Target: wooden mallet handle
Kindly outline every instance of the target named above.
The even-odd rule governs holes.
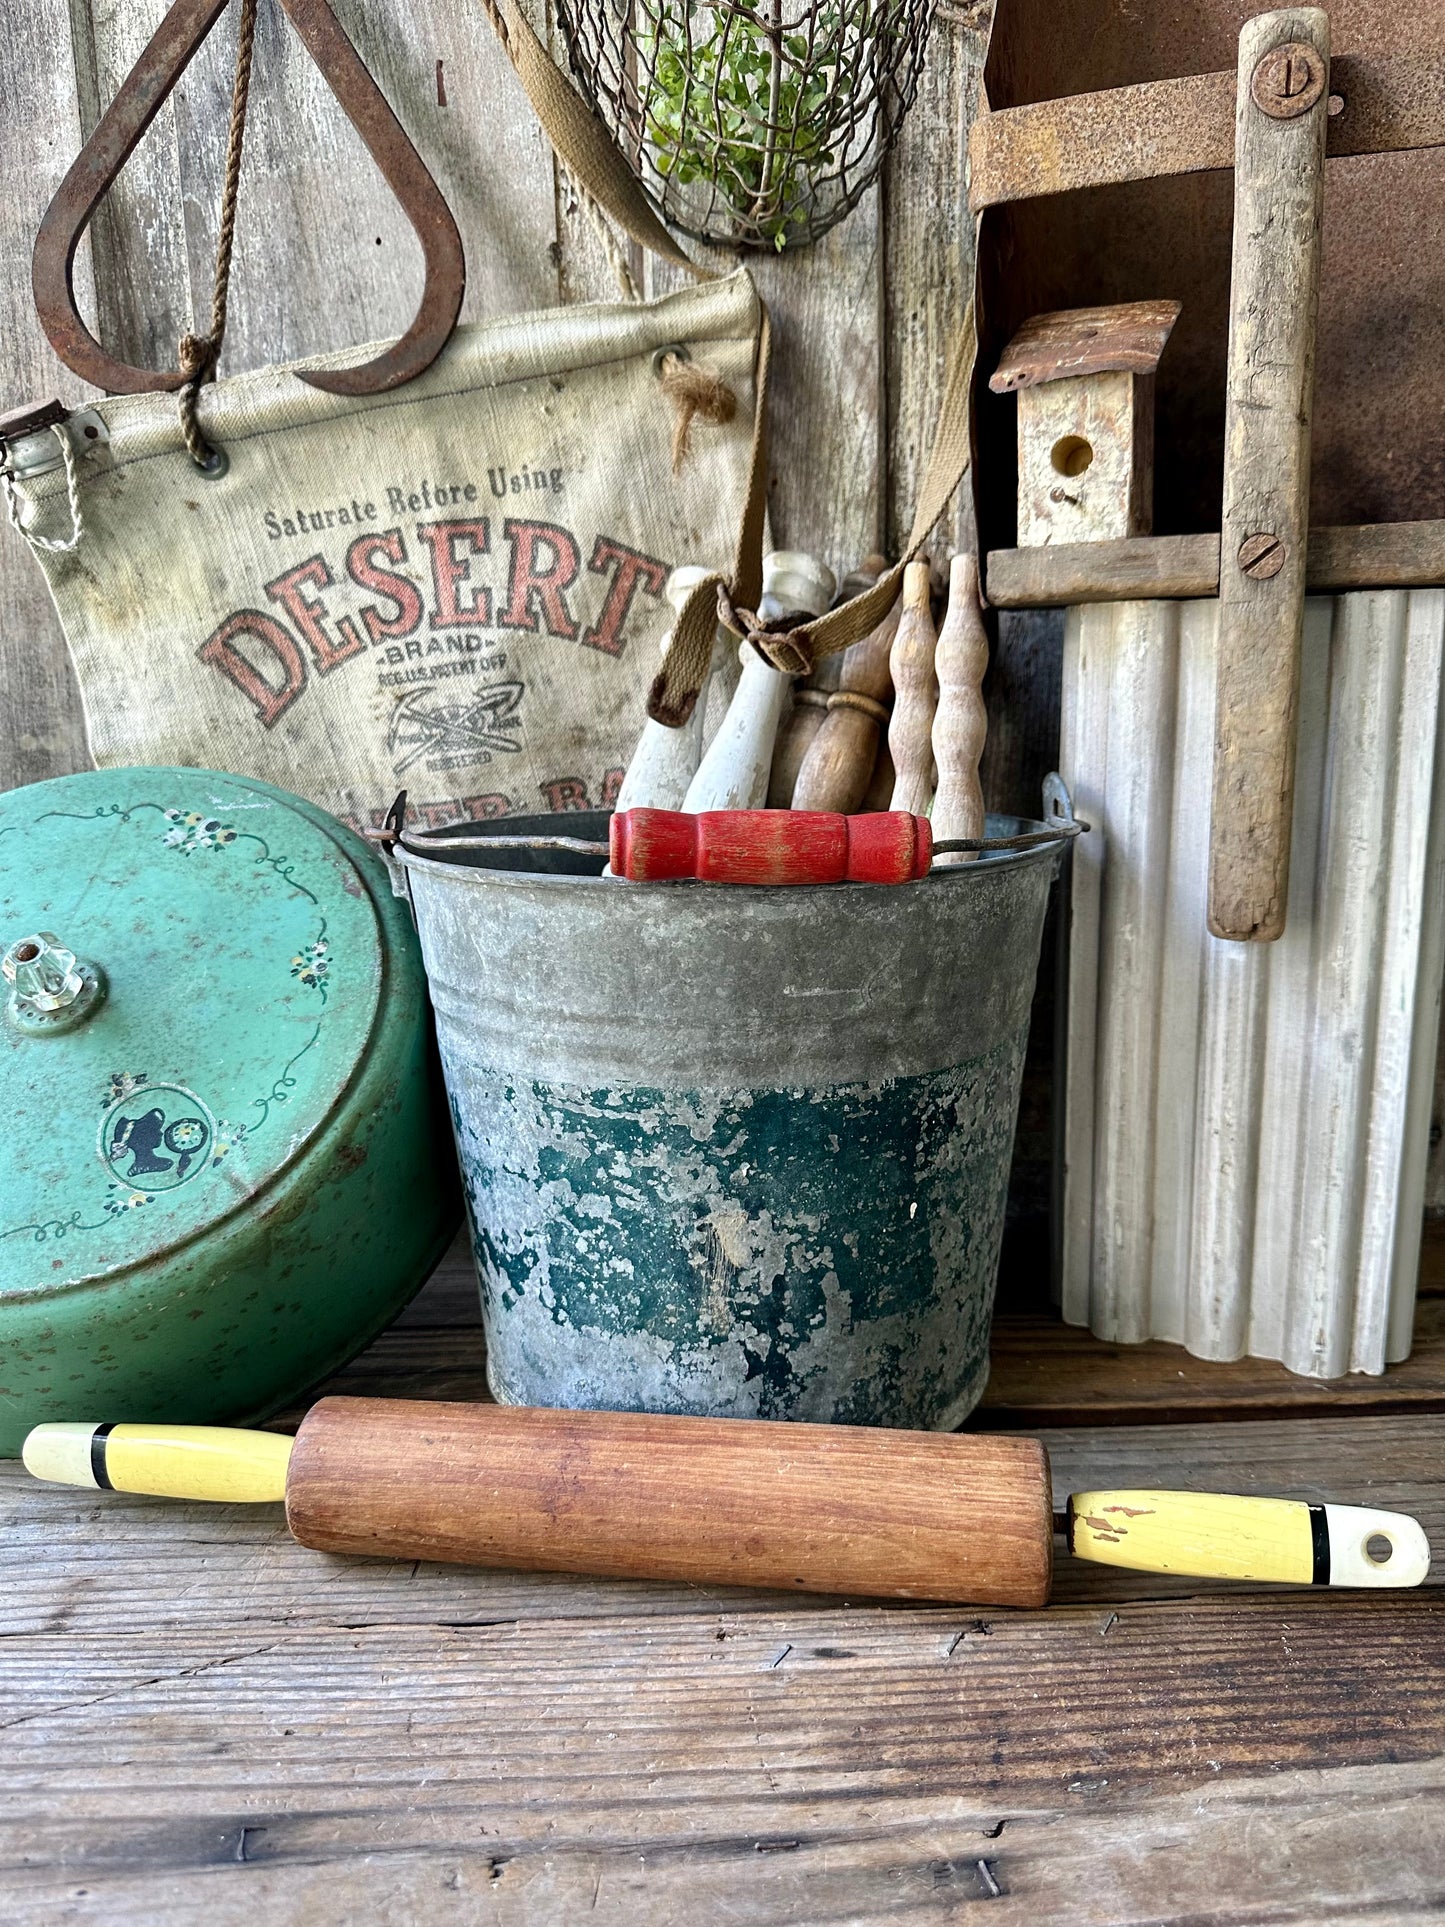
[[[499,1567],[1032,1607],[1046,1603],[1051,1581],[1053,1515],[1047,1453],[1028,1438],[917,1433],[819,1425],[331,1397],[311,1408],[294,1442],[286,1484],[287,1519],[297,1540],[319,1550]]]

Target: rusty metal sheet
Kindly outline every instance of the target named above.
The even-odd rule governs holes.
[[[1111,307],[1074,309],[1031,317],[1010,343],[988,384],[996,394],[1054,381],[1102,372],[1119,371],[1152,376],[1180,311],[1177,301],[1139,301]]]
[[[1093,186],[1233,167],[1235,76],[1231,69],[1056,99],[979,116],[969,134],[970,207],[976,213],[989,206]],[[1445,52],[1384,57],[1340,56],[1330,63],[1332,104],[1326,152],[1330,157],[1445,146]]]

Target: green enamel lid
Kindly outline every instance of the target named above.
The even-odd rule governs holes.
[[[0,795],[1,1073],[9,1127],[0,1139],[0,1294],[46,1289],[156,1261],[230,1214],[248,1209],[281,1171],[296,1162],[342,1103],[372,1037],[383,981],[384,942],[370,892],[326,814],[262,783],[187,768],[88,772]]]

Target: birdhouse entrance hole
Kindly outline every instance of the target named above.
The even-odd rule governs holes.
[[[1090,442],[1080,435],[1065,435],[1056,441],[1051,450],[1051,464],[1060,475],[1071,478],[1081,475],[1088,469],[1094,458],[1094,451]]]

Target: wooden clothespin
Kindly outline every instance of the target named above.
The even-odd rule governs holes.
[[[929,814],[934,788],[932,725],[938,697],[938,683],[935,671],[936,634],[931,613],[930,565],[924,559],[909,564],[905,571],[901,613],[889,656],[895,701],[887,739],[896,772],[891,809],[921,815]]]
[[[829,696],[826,713],[803,758],[792,794],[793,808],[852,811],[862,806],[878,760],[879,744],[887,722],[892,686],[889,658],[901,608],[897,602],[874,631],[843,652],[837,689]],[[881,806],[886,808],[892,790],[891,778]]]
[[[846,652],[836,652],[821,659],[811,674],[795,683],[792,708],[781,726],[769,784],[768,805],[773,809],[793,806],[800,771],[809,751],[823,729],[834,693],[840,688]],[[886,559],[872,554],[844,580],[831,605],[834,609],[873,587],[886,568]]]
[[[680,808],[702,756],[707,702],[712,686],[711,673],[687,722],[676,730],[647,719],[617,797],[616,807],[619,812],[635,807]],[[667,580],[665,593],[679,616],[692,590],[709,572],[698,566],[687,565],[674,570]],[[663,638],[661,653],[665,656],[672,638],[670,630]],[[714,645],[714,666],[719,651]]]
[[[741,675],[733,700],[687,791],[682,808],[691,811],[761,808],[765,806],[778,730],[790,697],[792,677],[765,661],[746,641],[740,648]],[[771,621],[794,614],[812,616],[825,612],[835,589],[835,577],[820,563],[802,552],[778,551],[763,559],[763,591],[758,614]]]
[[[939,778],[931,817],[937,839],[982,838],[986,812],[978,770],[988,727],[981,685],[990,654],[980,609],[977,559],[968,552],[952,557],[948,607],[938,637],[934,663],[940,692],[932,729],[932,745]],[[941,854],[939,864],[953,865],[974,860],[971,852]]]

